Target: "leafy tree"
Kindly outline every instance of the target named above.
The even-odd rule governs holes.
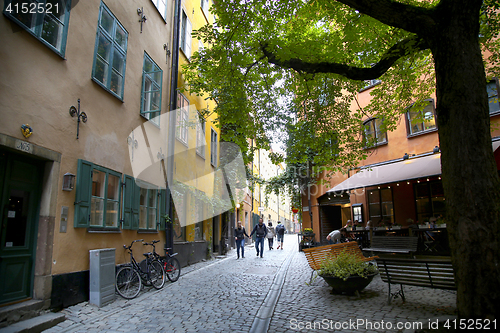
[[[447,201],[450,244],[458,289],[457,304],[460,318],[500,318],[498,278],[500,274],[500,183],[492,151],[486,82],[499,71],[498,19],[496,14],[500,8],[498,0],[324,0],[284,1],[219,0],[214,9],[218,27],[206,26],[197,32],[197,37],[212,44],[210,48],[194,56],[187,68],[191,92],[209,94],[217,103],[216,110],[222,123],[231,124],[232,130],[222,135],[244,138],[257,138],[260,145],[269,145],[264,134],[271,132],[278,137],[292,123],[294,153],[287,157],[287,163],[311,163],[339,170],[356,164],[363,156],[361,133],[363,115],[382,118],[385,130],[393,129],[405,108],[428,97],[435,91],[437,99],[437,119],[441,152],[443,185]],[[356,93],[365,86],[363,80],[380,79],[382,83],[374,88],[373,99],[368,107],[352,112],[350,107],[357,102]]]

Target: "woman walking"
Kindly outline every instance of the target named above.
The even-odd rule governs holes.
[[[269,250],[272,250],[273,248],[273,242],[275,235],[276,237],[275,229],[272,224],[272,222],[268,222],[268,230],[267,239],[268,237]]]
[[[240,257],[240,247],[241,249],[241,254],[242,258],[246,258],[244,256],[244,250],[245,240],[244,236],[249,237],[246,232],[244,227],[242,227],[242,225],[241,221],[238,221],[237,226],[237,227],[234,231],[237,249],[237,259],[241,258]]]

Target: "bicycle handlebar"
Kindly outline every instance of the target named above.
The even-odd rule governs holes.
[[[126,249],[131,250],[131,249],[133,245],[133,243],[137,242],[141,242],[144,240],[142,239],[138,239],[140,240],[136,240],[132,241],[130,246],[124,245],[122,246]]]

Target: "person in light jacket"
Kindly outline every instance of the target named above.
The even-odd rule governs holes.
[[[276,236],[275,229],[272,224],[272,222],[268,222],[268,226],[267,228],[268,232],[267,235],[268,240],[269,250],[271,250],[273,249],[273,245],[274,237]]]

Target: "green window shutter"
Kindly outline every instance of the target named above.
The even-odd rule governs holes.
[[[167,214],[167,208],[166,210],[167,205],[166,200],[166,191],[167,190],[164,189],[160,190],[160,196],[158,197],[159,203],[158,201],[159,213],[159,228],[158,228],[160,231],[165,230],[165,220],[164,216]]]
[[[133,177],[124,174],[124,180],[125,186],[123,196],[123,229],[131,229],[132,225],[132,206],[134,191],[135,182]]]
[[[92,174],[93,164],[87,161],[79,159],[78,161],[77,178],[75,204],[74,227],[77,228],[86,228],[90,226],[91,195],[92,183]]]
[[[138,230],[138,217],[139,209],[138,211],[139,203],[139,188],[136,183],[134,178],[125,174],[124,178],[125,186],[123,198],[124,211],[123,220],[123,229],[127,229]]]
[[[136,230],[140,229],[139,228],[139,221],[140,201],[140,188],[136,183],[134,180],[134,185],[133,187],[134,191],[134,195],[132,203],[132,222],[131,229]]]

